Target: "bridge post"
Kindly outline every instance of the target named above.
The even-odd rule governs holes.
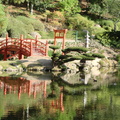
[[[23,39],[23,35],[21,35],[20,38],[20,48],[19,55],[19,59],[22,59],[22,53],[21,52]]]
[[[5,42],[5,48],[4,57],[4,61],[8,60],[7,59],[7,49],[8,45],[7,47],[8,43],[8,38],[9,40],[8,35],[7,33],[6,35],[6,42],[5,40],[6,44]]]
[[[33,44],[31,40],[30,45],[30,56],[34,55],[33,54]]]
[[[38,39],[38,35],[36,35],[35,42],[35,46],[37,46]]]
[[[22,90],[20,85],[19,87],[18,85],[18,98],[20,101],[21,95],[21,90]]]
[[[45,56],[48,56],[48,41],[46,41],[46,45],[45,52]]]
[[[63,98],[63,93],[60,93],[60,102],[59,100],[60,104],[60,110],[63,111],[64,111]]]

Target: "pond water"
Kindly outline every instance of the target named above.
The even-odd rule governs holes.
[[[3,73],[1,73],[0,82],[0,120],[120,120],[120,113],[119,115],[120,108],[120,72],[118,69],[108,68],[110,69],[103,68],[99,70],[94,68],[89,72],[83,72],[83,71],[76,73],[39,73],[39,72],[19,74],[17,75],[14,73],[8,75]]]

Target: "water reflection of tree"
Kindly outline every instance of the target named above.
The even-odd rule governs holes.
[[[119,114],[120,108],[120,84],[119,80],[115,77],[118,74],[113,74],[109,71],[109,75],[104,73],[100,76],[104,76],[105,80],[103,81],[107,81],[107,84],[102,85],[102,82],[100,85],[98,81],[102,81],[102,77],[98,76],[97,82],[92,81],[91,83],[89,80],[88,84],[85,84],[84,81],[79,81],[79,83],[68,83],[70,82],[64,80],[58,75],[53,75],[52,77],[52,81],[49,87],[50,87],[47,91],[47,97],[43,100],[41,100],[41,102],[39,98],[39,102],[37,100],[36,104],[32,105],[33,109],[30,107],[29,115],[30,114],[29,120],[38,120],[36,119],[42,120],[46,120],[50,119],[55,120],[57,119],[62,120],[97,120],[95,119],[104,120],[119,120],[120,116]],[[63,100],[64,110],[63,112],[59,110],[54,108],[56,104],[53,104],[53,108],[49,108],[51,107],[51,102],[57,100],[58,100],[60,93],[64,93]],[[84,78],[84,74],[79,78]],[[16,113],[19,113],[20,109],[19,111],[18,109]],[[27,110],[27,107],[22,110]],[[97,87],[94,87],[95,83]],[[54,96],[48,96],[52,94]],[[23,112],[21,109],[21,113]],[[42,103],[44,104],[39,104]]]
[[[119,89],[120,89],[118,78],[116,76],[116,71],[108,71],[104,72],[99,76],[97,77],[98,83],[94,83],[95,84],[97,84],[97,87],[94,87],[89,84],[86,88],[86,86],[84,83],[72,84],[56,76],[54,76],[55,80],[58,84],[60,86],[64,86],[63,92],[64,94],[64,100],[65,112],[61,114],[63,115],[65,119],[71,119],[71,118],[75,120],[81,119],[88,120],[88,119],[93,120],[97,119],[101,120],[105,119],[114,120],[112,119],[118,120],[120,116],[118,111],[120,110],[118,106],[120,106],[120,99],[119,95],[120,95]],[[103,75],[104,77],[104,81],[108,81],[104,83],[106,84],[99,83],[99,80],[101,80]],[[87,97],[87,104],[84,104],[85,97]],[[78,88],[79,88],[79,92],[75,89]],[[91,83],[93,84],[94,81]],[[118,87],[115,86],[118,85]],[[86,93],[88,94],[85,94]],[[115,117],[116,116],[118,117]]]

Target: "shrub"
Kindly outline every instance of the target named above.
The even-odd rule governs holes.
[[[54,46],[50,46],[48,47],[54,50],[61,48],[58,46],[52,45]]]
[[[44,26],[41,21],[36,20],[34,19],[28,18],[24,16],[17,16],[16,18],[12,17],[9,18],[7,29],[8,32],[10,37],[18,37],[22,34],[26,37],[28,37],[28,33],[29,34],[35,30],[44,31]]]
[[[95,58],[94,57],[82,56],[82,60],[94,60]]]
[[[117,30],[120,31],[120,22],[118,22],[117,25]]]
[[[27,34],[27,33],[25,29],[26,25],[21,21],[18,20],[13,17],[10,17],[8,23],[7,30],[10,37],[20,37],[20,36],[22,33],[25,37]]]
[[[6,18],[3,6],[0,4],[0,35],[5,32],[5,31],[7,27],[7,18]]]
[[[71,30],[68,30],[66,36],[67,39],[75,39],[75,34],[74,36],[75,31]]]
[[[59,59],[66,59],[73,56],[71,55],[61,55],[60,54]]]
[[[81,60],[83,58],[79,57],[73,57],[63,60],[63,64],[64,63],[76,60]]]
[[[44,31],[45,29],[45,28],[42,22],[38,20],[30,18],[23,16],[18,16],[17,19],[21,21],[27,25],[28,27],[28,25],[33,27],[32,30],[34,27],[34,30],[39,31]]]
[[[120,63],[120,54],[116,56],[116,60]]]
[[[47,31],[39,31],[39,32],[42,37],[42,39],[51,39],[49,38],[53,39],[54,38],[54,34],[53,31],[45,32]]]
[[[87,48],[83,47],[68,47],[70,48],[63,49],[62,52],[67,53],[72,51],[81,52],[87,52],[89,50]]]
[[[38,20],[32,19],[32,24],[34,28],[34,30],[39,31],[45,31],[45,28],[42,22]]]
[[[112,20],[102,20],[101,22],[100,20],[100,25],[107,30],[112,31],[110,30],[114,29],[114,24]]]
[[[70,17],[66,18],[66,23],[70,29],[74,29],[78,30],[83,29],[89,29],[93,26],[94,26],[95,23],[93,21],[89,20],[85,17],[84,17],[79,14],[76,14]]]
[[[88,57],[92,57],[92,53],[84,53],[86,54],[82,54]]]
[[[53,53],[53,51],[51,50],[48,51],[48,56],[52,57]]]
[[[92,55],[93,57],[104,58],[105,56],[99,53],[93,53]]]
[[[105,32],[101,34],[98,34],[96,37],[100,42],[102,44],[105,46],[109,46],[117,48],[120,48],[120,40],[119,42],[120,36],[120,31],[115,31],[117,32]]]

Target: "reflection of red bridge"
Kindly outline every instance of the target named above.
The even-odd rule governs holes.
[[[48,48],[48,44],[47,42],[45,43],[40,42],[37,38],[37,37],[36,35],[36,39],[23,39],[23,38],[22,34],[19,40],[19,38],[9,38],[7,35],[6,38],[7,39],[0,41],[0,54],[3,54],[4,56],[4,60],[10,59],[16,57],[20,59],[22,59],[23,54],[25,56],[32,56],[36,55],[43,56],[47,56]]]
[[[43,92],[44,97],[46,97],[46,82],[48,81],[41,81],[37,82],[39,81],[36,82],[27,80],[26,79],[21,77],[22,78],[18,78],[4,77],[0,77],[0,89],[5,89],[3,90],[4,94],[4,95],[8,94],[12,93],[10,94],[18,92],[18,96],[20,100],[20,98],[22,93],[28,93],[29,97],[32,93],[35,99],[37,92]]]
[[[30,96],[31,95],[33,95],[34,98],[36,98],[37,93],[42,93],[44,98],[46,98],[47,94],[46,90],[47,88],[47,81],[41,81],[37,80],[39,81],[35,80],[37,81],[31,80],[31,81],[24,79],[26,78],[19,77],[21,78],[7,77],[0,77],[0,89],[3,89],[3,93],[4,95],[11,94],[16,94],[17,92],[19,100],[21,98],[21,94],[26,93]],[[46,105],[53,109],[61,109],[59,110],[64,111],[63,100],[63,93],[60,93],[60,95],[58,99],[57,100],[53,100],[51,101],[45,100],[44,106],[45,105],[46,107]]]

